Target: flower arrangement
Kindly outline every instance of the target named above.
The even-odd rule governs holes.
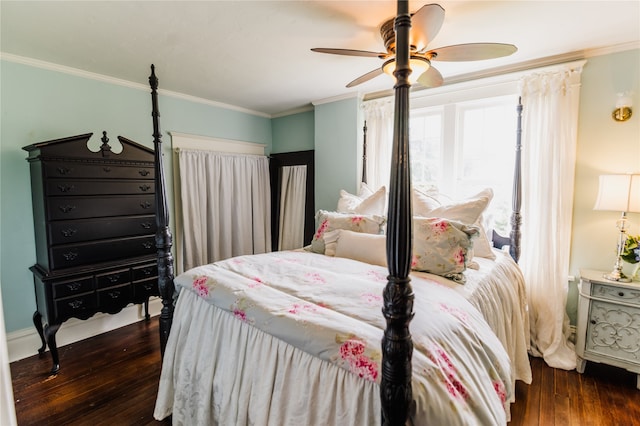
[[[640,262],[640,235],[634,236],[628,235],[622,250],[621,257],[624,261],[628,263],[633,264]]]

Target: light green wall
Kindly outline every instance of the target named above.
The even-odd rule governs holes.
[[[578,277],[580,269],[593,269],[609,271],[613,268],[617,235],[616,222],[621,212],[593,211],[598,188],[598,178],[600,174],[635,172],[640,172],[640,49],[629,51],[589,58],[583,70],[580,100],[575,188],[570,269],[569,273]],[[630,120],[623,122],[615,122],[611,116],[616,100],[616,93],[632,91],[634,113]],[[567,306],[571,321],[575,323],[577,300],[576,283],[571,283]],[[628,217],[630,226],[629,233],[640,235],[640,213],[630,213]],[[625,265],[625,271],[631,271],[630,265]]]
[[[35,261],[28,167],[21,147],[38,141],[88,132],[108,131],[113,141],[117,135],[122,135],[148,146],[152,145],[149,91],[137,90],[3,61],[1,65],[0,202],[0,273],[7,331],[31,327],[31,316],[35,307],[32,279],[28,269]],[[598,187],[598,176],[603,173],[640,171],[640,71],[640,50],[636,50],[589,58],[582,74],[571,261],[569,274],[578,277],[580,268],[609,270],[613,266],[616,231],[615,222],[620,214],[592,210]],[[161,123],[165,142],[170,142],[167,130],[268,144],[269,153],[316,149],[316,205],[318,209],[333,210],[337,204],[339,189],[356,192],[359,170],[362,121],[357,97],[318,105],[313,110],[271,120],[266,118],[160,95]],[[632,91],[636,114],[628,121],[620,124],[610,119],[616,92]],[[575,324],[577,291],[573,282],[569,289],[567,308],[571,322]],[[631,232],[640,235],[640,214],[630,214]],[[169,143],[164,143],[167,179],[171,181]],[[158,69],[161,88],[162,75]]]
[[[272,119],[272,138],[273,144],[272,153],[280,153],[309,150],[315,149],[314,136],[314,111],[311,110],[303,112]]]
[[[315,172],[316,192],[315,197],[316,209],[335,210],[341,188],[354,193],[357,187],[357,175],[358,153],[361,137],[358,131],[360,119],[359,112],[359,101],[356,97],[315,106]]]
[[[1,108],[0,159],[0,279],[7,332],[32,327],[31,317],[35,309],[33,280],[28,268],[35,263],[35,254],[29,171],[26,154],[21,147],[40,141],[92,132],[92,140],[100,137],[103,129],[109,133],[111,144],[115,145],[119,134],[149,147],[153,146],[152,132],[151,101],[149,90],[136,89],[28,66],[3,60],[0,64],[0,104]],[[173,131],[267,144],[267,151],[271,150],[271,119],[259,116],[167,96],[159,95],[159,101],[165,168],[168,183],[172,181],[169,131]],[[158,68],[157,72],[162,89],[162,70]],[[169,203],[172,210],[172,196],[168,193]]]

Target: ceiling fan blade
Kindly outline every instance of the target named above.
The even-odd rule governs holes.
[[[453,45],[430,50],[423,55],[428,57],[431,56],[431,60],[446,61],[470,61],[492,59],[511,55],[517,51],[517,47],[511,44],[495,43],[469,43],[465,44]]]
[[[444,81],[443,77],[439,71],[432,66],[430,66],[417,80],[418,83],[427,88],[431,88],[438,87],[442,85]]]
[[[315,52],[342,55],[350,56],[371,57],[375,57],[384,58],[389,55],[387,53],[375,52],[359,50],[348,49],[328,48],[312,48],[311,50]]]
[[[382,68],[378,68],[365,74],[357,78],[351,82],[346,85],[347,88],[350,88],[370,80],[382,74],[383,74]]]
[[[429,4],[424,6],[412,15],[411,20],[412,25],[410,33],[410,44],[416,47],[418,51],[426,49],[427,45],[433,40],[440,30],[444,21],[445,11],[439,4]]]

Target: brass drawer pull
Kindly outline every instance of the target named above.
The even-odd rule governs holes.
[[[149,170],[143,169],[139,171],[139,174],[142,176],[146,176],[150,174]]]
[[[107,276],[107,279],[112,283],[117,283],[120,278],[120,274],[115,274],[117,275],[113,275]]]
[[[147,201],[148,202],[144,202],[140,203],[140,206],[144,209],[149,209],[151,207],[151,203]]]
[[[143,270],[142,268],[142,273],[147,276],[151,275],[152,273],[152,268],[144,268]]]
[[[143,242],[142,245],[145,249],[149,249],[152,248],[152,243],[150,242]]]
[[[142,225],[141,226],[145,229],[150,229],[152,225],[151,222],[144,222],[140,224]]]
[[[138,187],[142,190],[141,191],[145,192],[149,190],[150,188],[151,190],[151,186],[149,185],[140,185],[140,187]]]
[[[58,167],[57,169],[58,173],[62,175],[66,175],[71,172],[71,169],[64,167]]]
[[[108,292],[108,294],[112,299],[116,299],[120,297],[121,293],[120,291],[116,290]]]

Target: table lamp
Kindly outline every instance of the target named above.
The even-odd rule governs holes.
[[[627,212],[640,212],[640,174],[612,174],[599,176],[599,189],[595,205],[593,210],[619,211],[623,214],[616,224],[619,232],[616,261],[613,269],[610,273],[606,273],[604,277],[609,280],[621,282],[628,282],[632,281],[622,273],[622,260],[621,256],[626,240]]]

